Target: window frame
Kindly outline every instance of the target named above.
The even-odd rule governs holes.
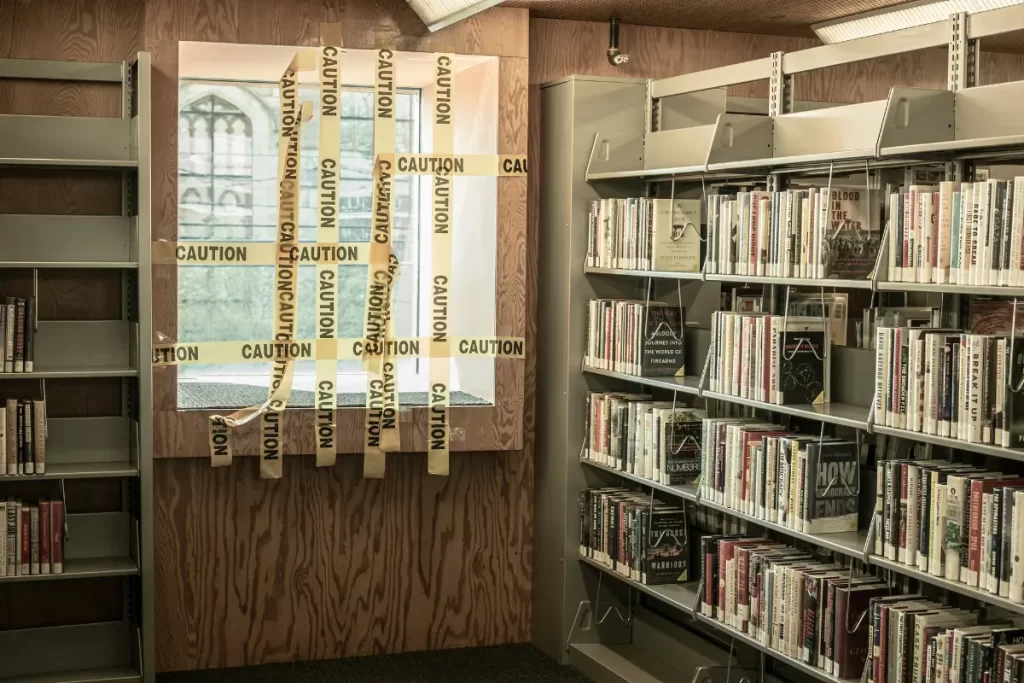
[[[450,411],[452,452],[520,450],[524,443],[524,399],[527,369],[535,367],[532,354],[536,314],[527,310],[527,300],[535,301],[536,268],[535,257],[527,257],[527,177],[497,178],[497,258],[495,264],[495,335],[527,339],[527,360],[494,359],[494,405],[475,407],[452,406]],[[177,205],[178,67],[176,58],[155,81],[153,92],[153,171],[146,187],[153,193],[153,240],[177,240]],[[208,456],[208,418],[223,411],[177,409],[177,367],[154,369],[153,393],[154,415],[154,455],[158,458],[204,458]],[[497,55],[499,76],[498,97],[498,154],[527,154],[528,78],[528,56],[515,52]],[[176,342],[177,316],[177,268],[172,264],[153,265],[153,315],[154,343]],[[312,409],[288,409],[282,417],[283,447],[285,455],[309,455],[315,452]],[[337,411],[339,454],[363,453],[365,408],[342,408]],[[428,418],[426,407],[403,407],[400,414],[402,452],[424,452],[427,446]],[[250,423],[235,430],[235,455],[250,456],[258,455],[257,424]],[[494,56],[492,49],[472,40],[446,49],[467,54]],[[404,43],[403,51],[424,53],[445,48],[434,40]],[[353,49],[369,49],[373,47],[354,39]]]

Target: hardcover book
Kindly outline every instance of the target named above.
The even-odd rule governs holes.
[[[652,252],[653,270],[677,272],[700,272],[702,265],[701,214],[701,199],[653,199],[653,223]],[[671,203],[674,203],[674,215],[670,218],[669,213]]]
[[[825,278],[854,279],[869,279],[874,269],[881,242],[881,207],[879,203],[869,199],[868,193],[862,188],[846,188],[833,185],[827,213],[828,217],[824,233]]]
[[[688,580],[689,551],[686,512],[679,509],[655,509],[651,513],[646,551],[643,561],[646,571],[645,584],[656,585],[683,582]]]
[[[780,333],[779,347],[780,351],[779,386],[781,397],[780,404],[809,404],[820,405],[829,402],[828,324],[819,319],[800,319],[788,318],[784,332]]]
[[[684,337],[683,330],[685,322],[685,309],[673,304],[660,304],[653,302],[647,306],[642,330],[641,349],[641,376],[648,377],[671,376],[683,376],[685,372]]]
[[[809,515],[805,525],[805,531],[812,534],[856,531],[857,527],[860,484],[857,444],[850,441],[815,443],[807,444],[807,508]]]
[[[701,444],[702,420],[707,416],[703,410],[676,409],[673,414],[670,410],[667,418],[661,422],[662,432],[660,442],[665,449],[663,483],[675,485],[693,482],[701,473]]]

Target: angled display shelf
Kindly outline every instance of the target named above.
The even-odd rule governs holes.
[[[944,126],[928,127],[928,135],[920,135],[925,139],[900,141],[894,138],[883,141],[879,149],[880,156],[938,155],[960,157],[983,156],[987,153],[1011,147],[1024,145],[1024,123],[1016,105],[1024,95],[1024,81],[1012,82],[966,88],[955,92],[939,91],[925,102],[914,104],[924,111],[914,122],[918,126],[924,118],[948,123]]]

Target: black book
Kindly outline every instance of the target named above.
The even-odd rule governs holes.
[[[1014,493],[1024,489],[1020,487],[1003,487],[1002,492],[1001,528],[1000,535],[1002,564],[999,568],[999,596],[1009,598],[1009,586],[1012,563],[1011,549],[1012,535],[1011,531],[1012,525],[1012,513]]]
[[[991,270],[998,275],[998,271],[1002,270],[1002,257],[1001,250],[1004,220],[1004,205],[1006,197],[1006,188],[1009,183],[1005,181],[996,181],[992,191],[990,210],[991,233],[990,237],[992,248]]]
[[[685,582],[688,577],[688,558],[689,554],[686,515],[683,509],[655,509],[650,512],[649,531],[646,535],[646,545],[643,559],[646,571],[643,582],[649,585],[655,585]]]
[[[947,355],[950,359],[949,379],[948,416],[950,423],[950,437],[955,438],[960,416],[958,410],[960,395],[959,369],[960,365],[960,345],[958,337],[948,337],[947,342]]]
[[[1006,390],[1006,397],[1007,405],[1005,409],[1009,439],[1002,444],[1006,448],[1019,448],[1024,447],[1024,388],[1019,387],[1020,380],[1024,374],[1024,337],[1017,337],[1014,341],[1013,348],[1014,352],[1009,359],[1007,371],[1010,379],[1009,385]]]
[[[779,389],[781,393],[781,404],[823,404],[829,402],[829,385],[828,336],[827,325],[820,319],[797,319],[790,317],[786,322],[786,328],[780,333],[779,350],[780,348]]]
[[[645,308],[641,344],[641,375],[645,377],[674,376],[683,376],[685,372],[684,336],[683,331],[685,323],[685,309],[677,305],[652,303]]]
[[[880,205],[877,201],[873,201],[863,189],[833,187],[828,210],[829,219],[824,236],[825,278],[860,279],[870,279],[881,243]]]
[[[857,443],[850,441],[807,443],[807,481],[814,483],[807,488],[809,494],[806,505],[809,512],[805,532],[811,534],[856,531],[858,514],[858,502],[860,487]]]
[[[1003,225],[1001,235],[1002,235],[1001,254],[1001,269],[1005,272],[1009,273],[1010,268],[1013,225],[1014,182],[1006,182],[1005,194],[1002,212]]]
[[[25,309],[26,303],[24,298],[18,298],[16,302],[15,317],[14,372],[24,372],[25,316]]]
[[[992,654],[991,671],[995,674],[1001,675],[1005,668],[1005,652],[1001,648],[1002,645],[1015,645],[1024,643],[1024,628],[1009,628],[1000,628],[992,630]]]
[[[702,411],[695,411],[687,409],[676,409],[663,420],[665,459],[665,473],[668,485],[677,485],[692,482],[699,476],[701,468],[701,452],[702,420],[706,414]]]
[[[26,297],[25,316],[25,331],[24,368],[25,372],[32,372],[34,368],[34,324],[36,312],[35,311],[35,297]]]

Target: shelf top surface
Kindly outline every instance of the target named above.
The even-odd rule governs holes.
[[[584,266],[584,272],[590,274],[594,274],[616,276],[643,277],[669,279],[703,280],[703,272],[680,272],[630,269],[596,267],[592,266]]]
[[[90,366],[68,367],[47,367],[37,365],[32,372],[6,372],[0,373],[0,379],[10,379],[23,378],[27,379],[40,378],[78,378],[101,377],[133,377],[138,375],[138,370],[130,367],[120,366]]]
[[[696,395],[698,393],[699,377],[690,376],[678,377],[667,376],[663,377],[645,377],[607,370],[599,369],[585,366],[582,371],[589,374],[611,377],[629,382]]]
[[[64,159],[42,158],[22,158],[0,157],[0,167],[24,166],[31,167],[62,167],[75,168],[116,169],[121,168],[125,169],[138,167],[138,160],[104,159]]]
[[[138,470],[135,465],[126,461],[120,462],[99,462],[63,463],[47,462],[45,474],[22,475],[12,476],[0,475],[0,484],[7,482],[52,479],[120,478],[138,476]]]

